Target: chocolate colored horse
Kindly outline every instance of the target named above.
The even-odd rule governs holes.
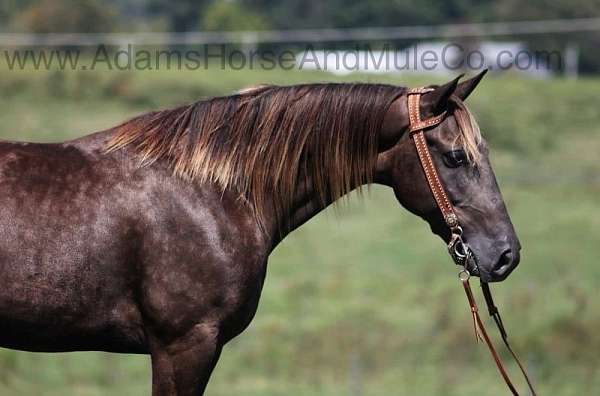
[[[402,206],[425,219],[444,240],[450,238],[429,189],[407,129],[406,88],[371,84],[317,84],[286,87],[269,86],[140,116],[113,129],[60,144],[0,143],[0,345],[9,348],[42,352],[92,350],[152,355],[153,395],[202,395],[224,344],[243,331],[255,315],[270,252],[288,234],[342,196],[371,182],[391,186]],[[469,111],[463,103],[484,75],[459,83],[458,78],[422,96],[421,113],[424,118],[448,111],[443,123],[426,130],[427,142],[445,188],[466,231],[464,237],[478,257],[480,276],[492,281],[503,280],[518,264],[520,247],[487,158],[487,148]]]

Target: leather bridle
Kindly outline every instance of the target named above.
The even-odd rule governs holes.
[[[468,245],[462,238],[462,230],[459,220],[440,180],[425,139],[425,130],[441,123],[446,116],[446,112],[423,120],[420,114],[420,100],[422,94],[433,91],[433,88],[417,88],[408,90],[407,97],[407,102],[409,118],[409,133],[413,140],[428,183],[436,203],[450,231],[451,236],[448,245],[448,250],[455,263],[463,267],[459,274],[459,278],[464,288],[471,310],[476,339],[485,341],[500,373],[513,395],[518,396],[518,392],[509,377],[508,373],[487,333],[485,326],[479,314],[477,304],[470,286],[469,279],[471,274],[478,275],[479,271],[476,257]],[[482,290],[490,315],[494,320],[499,330],[502,339],[506,347],[517,363],[527,383],[532,396],[536,396],[536,393],[524,367],[511,347],[498,310],[494,303],[488,283],[481,280]]]

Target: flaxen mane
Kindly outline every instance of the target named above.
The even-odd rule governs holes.
[[[291,205],[299,175],[309,178],[322,206],[334,201],[354,188],[370,183],[377,153],[377,137],[390,104],[405,92],[405,88],[387,85],[365,84],[311,84],[285,87],[273,86],[261,86],[243,91],[233,96],[215,98],[172,109],[145,114],[116,127],[116,136],[109,142],[108,151],[131,145],[140,152],[143,165],[165,158],[171,163],[176,174],[192,180],[214,183],[222,188],[235,190],[253,202],[260,218],[268,202],[274,202],[278,215],[284,215]],[[465,111],[458,125],[471,124],[469,113]],[[476,142],[472,137],[465,142]]]

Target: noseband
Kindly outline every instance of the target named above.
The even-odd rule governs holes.
[[[479,315],[477,304],[470,286],[469,279],[471,275],[480,275],[477,259],[470,247],[462,238],[463,231],[458,218],[440,180],[425,139],[425,130],[441,123],[446,116],[446,112],[424,120],[420,117],[420,99],[423,94],[434,90],[431,88],[417,88],[407,91],[407,102],[409,117],[409,133],[413,140],[431,192],[449,230],[451,235],[448,245],[448,251],[454,262],[463,268],[459,273],[459,278],[463,285],[471,311],[476,339],[485,341],[501,375],[514,396],[519,395],[515,387],[509,377],[505,367],[488,335],[484,324]],[[498,310],[494,303],[488,283],[481,280],[482,290],[490,315],[494,320],[498,328],[504,344],[517,363],[527,383],[532,396],[537,396],[535,391],[524,367],[511,347]]]

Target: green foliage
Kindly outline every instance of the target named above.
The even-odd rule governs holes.
[[[100,0],[41,0],[34,3],[21,14],[18,18],[18,22],[26,31],[36,33],[59,33],[70,32],[79,33],[83,32],[92,33],[108,32],[112,30],[114,26],[114,18],[115,14],[113,9],[105,4]]]
[[[583,0],[561,1],[533,0],[525,2],[517,0],[503,0],[494,2],[490,12],[501,19],[514,20],[549,19],[560,17],[561,18],[587,18],[593,16],[600,15],[600,0]]]
[[[536,20],[566,18],[583,18],[596,17],[600,15],[600,0],[549,1],[545,0],[522,1],[518,0],[502,0],[494,3],[494,7],[490,9],[490,15],[498,20],[508,20],[512,21],[525,20]],[[525,37],[524,41],[532,48],[550,50],[564,48],[567,42],[574,42],[579,45],[581,54],[580,65],[580,71],[597,73],[600,69],[600,63],[597,56],[597,49],[600,42],[600,32],[593,32],[565,35],[546,35]]]
[[[208,5],[212,3],[212,0],[148,0],[144,2],[147,12],[152,16],[160,18],[166,18],[168,22],[168,31],[181,32],[197,29],[198,21],[201,14]]]
[[[266,19],[263,15],[253,12],[247,9],[242,5],[235,1],[216,1],[211,4],[203,13],[201,21],[201,28],[207,30],[218,30],[227,31],[246,30],[250,31],[255,30],[265,30],[269,29],[269,25]]]
[[[4,0],[0,5],[0,30],[20,30],[39,33],[56,32],[99,32],[143,29],[183,32],[193,30],[262,30],[269,29],[340,28],[429,25],[456,23],[491,22],[594,17],[600,15],[600,0],[535,0],[531,1],[511,0],[424,0],[416,2],[411,0],[370,0],[349,2],[345,0],[226,0],[111,0],[107,1],[95,0]],[[580,70],[585,73],[599,73],[600,65],[596,52],[600,39],[600,32],[573,33],[565,32],[560,34],[517,35],[504,37],[524,42],[533,50],[562,51],[568,43],[576,42],[580,49]],[[403,44],[410,44],[416,40],[406,40]]]
[[[262,0],[243,0],[244,4],[267,15],[275,27],[283,29],[296,28],[356,27],[377,26],[385,26],[421,23],[431,23],[442,18],[439,7],[436,7],[436,0],[426,0],[422,2],[413,2],[406,0],[389,1],[383,0],[374,0],[359,2],[349,2],[341,0],[336,0],[324,2],[317,0],[288,0],[284,1]]]
[[[456,277],[456,268],[447,258],[442,241],[432,235],[424,222],[400,208],[389,189],[375,187],[363,204],[354,199],[336,215],[332,210],[320,215],[291,235],[272,255],[259,311],[250,328],[226,347],[206,394],[219,396],[338,395],[392,395],[403,394],[463,396],[502,395],[507,393],[484,347],[474,342],[468,309]],[[525,360],[541,393],[556,396],[593,394],[600,386],[598,359],[600,317],[598,304],[600,215],[597,208],[600,189],[600,115],[596,107],[599,79],[538,81],[488,76],[468,101],[491,145],[492,160],[510,213],[524,248],[522,264],[505,283],[493,286],[513,343]],[[187,102],[205,95],[225,94],[256,83],[289,84],[324,80],[385,82],[413,86],[442,81],[426,77],[412,77],[351,75],[342,78],[320,73],[273,71],[223,71],[213,68],[201,71],[117,72],[70,73],[60,76],[54,72],[0,72],[0,138],[46,141],[62,140],[109,127],[142,111]],[[29,395],[66,396],[150,394],[150,371],[148,357],[96,353],[40,354],[0,350],[0,395],[5,396]]]
[[[13,22],[17,17],[20,12],[28,7],[33,0],[5,0],[0,3],[0,31],[10,31],[13,26]]]

